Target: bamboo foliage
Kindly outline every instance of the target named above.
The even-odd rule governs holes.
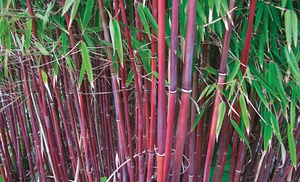
[[[299,107],[300,95],[299,52],[299,2],[290,0],[276,2],[257,0],[202,1],[190,0],[156,1],[86,0],[39,1],[21,0],[0,1],[0,181],[186,181],[299,181],[300,142]]]

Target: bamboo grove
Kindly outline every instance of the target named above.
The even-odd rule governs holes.
[[[134,0],[0,0],[0,175],[0,181],[137,181],[205,181],[299,181],[300,139],[300,79],[299,22],[300,2],[291,0],[273,1],[249,0]]]

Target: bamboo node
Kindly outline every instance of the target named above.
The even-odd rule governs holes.
[[[221,72],[217,73],[220,75],[218,76],[226,76],[226,73],[220,73]]]
[[[182,88],[182,91],[186,93],[191,93],[192,91],[192,89],[188,90]]]
[[[171,94],[177,93],[177,90],[171,91],[170,89],[169,92]]]
[[[235,170],[237,173],[241,173],[241,171],[239,170]]]
[[[165,155],[165,153],[161,154],[157,153],[157,156],[160,157],[164,157]]]

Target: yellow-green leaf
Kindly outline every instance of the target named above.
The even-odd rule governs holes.
[[[218,110],[218,117],[217,121],[216,134],[216,139],[218,142],[218,137],[221,130],[222,125],[224,118],[226,109],[226,105],[225,102],[221,102],[219,105]]]
[[[247,133],[249,134],[250,130],[250,124],[248,116],[248,112],[246,102],[243,94],[240,94],[239,100],[241,109],[241,117],[245,125]]]
[[[92,87],[94,87],[93,82],[93,75],[92,66],[89,53],[88,49],[85,43],[83,41],[81,44],[81,51],[83,60],[82,61],[82,66],[84,66],[84,68],[87,74],[88,78],[89,81]]]
[[[295,169],[297,164],[296,148],[294,137],[293,131],[293,127],[289,124],[288,125],[288,133],[287,131],[288,138],[288,142],[289,148],[292,164],[294,167]]]
[[[35,42],[35,45],[38,50],[44,55],[50,55],[50,53],[42,46],[43,45],[37,42]]]
[[[41,70],[42,76],[42,77],[44,84],[47,84],[48,80],[48,77],[45,71],[43,70]]]
[[[291,17],[292,19],[292,15],[291,10],[287,10],[284,16],[285,16],[284,21],[285,19],[285,25],[286,39],[289,50],[289,52],[291,48],[292,36],[292,25],[293,27],[292,22],[293,24]]]
[[[74,2],[76,0],[66,0],[63,8],[62,15],[64,15],[69,9]]]
[[[297,13],[296,15],[295,11],[291,11],[291,15],[292,27],[292,31],[293,39],[295,47],[297,46],[298,42],[298,22]]]
[[[91,17],[91,15],[94,5],[94,0],[87,0],[85,11],[83,19],[82,29],[85,30]]]

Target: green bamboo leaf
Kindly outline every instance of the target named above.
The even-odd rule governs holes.
[[[271,116],[269,111],[267,111],[265,119],[266,124],[265,122],[264,125],[264,139],[263,137],[264,141],[264,151],[267,151],[269,147],[271,148],[272,133],[271,122]]]
[[[225,102],[221,102],[219,105],[218,110],[218,116],[216,130],[216,141],[218,141],[218,137],[221,130],[222,125],[224,118],[226,109],[226,105]]]
[[[126,82],[126,86],[129,86],[133,79],[134,75],[133,69],[130,69],[130,70],[127,77]]]
[[[120,28],[118,21],[115,19],[113,19],[112,22],[114,30],[115,41],[116,45],[117,52],[119,56],[120,60],[121,66],[124,67],[123,62],[124,62],[123,49],[122,40]]]
[[[265,41],[267,48],[268,52],[270,51],[269,42],[269,31],[268,33],[269,29],[268,27],[269,21],[269,6],[265,6],[264,15],[262,25],[263,31],[263,35],[265,39]]]
[[[239,99],[239,101],[241,109],[241,117],[245,125],[247,134],[249,134],[250,130],[250,124],[248,116],[248,112],[246,102],[243,94],[240,94]]]
[[[31,34],[32,28],[32,21],[29,17],[29,19],[27,19],[26,28],[26,37],[25,41],[26,39],[25,44],[25,49],[28,50],[30,46],[30,41],[32,33]]]
[[[298,66],[298,64],[293,53],[294,52],[289,52],[287,48],[285,46],[285,51],[284,49],[285,53],[287,62],[289,65],[290,70],[291,68],[291,72],[293,76],[299,85],[300,81],[300,74]]]
[[[292,25],[292,29],[293,39],[295,47],[297,47],[298,41],[298,22],[297,13],[296,15],[295,11],[291,11],[291,17]]]
[[[6,78],[9,78],[8,69],[8,55],[7,57],[8,51],[6,51],[6,56],[4,56],[4,74]]]
[[[153,29],[157,36],[158,34],[158,25],[153,16],[152,15],[152,14],[149,9],[145,6],[143,9],[145,13],[145,14],[147,17],[149,21],[149,22],[151,25]]]
[[[87,0],[85,11],[83,19],[82,28],[84,30],[85,30],[87,26],[90,19],[91,19],[91,15],[94,5],[94,0]]]
[[[234,95],[235,93],[237,80],[233,80],[230,84],[228,84],[230,87],[229,95],[228,96],[228,100],[231,101],[232,97],[236,95]]]
[[[261,20],[264,8],[263,7],[265,6],[260,6],[262,7],[257,8],[257,11],[255,15],[254,28],[254,29],[256,32],[261,22]]]
[[[151,50],[147,49],[142,49],[144,50],[138,51],[140,52],[140,56],[145,70],[146,70],[147,73],[150,73],[151,71]]]
[[[73,72],[74,72],[75,68],[73,60],[68,56],[66,58],[65,56],[66,62],[67,64],[69,69]]]
[[[112,44],[113,48],[112,46],[113,50],[113,55],[115,55],[116,48],[115,39],[115,31],[113,23],[113,18],[111,18],[109,24],[109,28],[111,36],[111,40]]]
[[[293,24],[292,19],[292,15],[291,10],[287,10],[285,14],[284,21],[285,19],[285,25],[286,39],[289,50],[289,52],[291,48],[292,36],[292,29],[293,31],[292,25],[293,27],[292,22]]]
[[[86,71],[85,66],[86,65],[82,64],[79,76],[78,82],[78,86],[79,88],[81,84],[82,84],[85,72]]]
[[[202,20],[205,25],[206,22],[206,17],[202,7],[199,1],[197,1],[197,13]]]
[[[276,88],[279,94],[281,102],[282,101],[285,107],[286,106],[288,105],[288,101],[284,90],[283,84],[281,78],[283,78],[280,70],[278,65],[274,62],[269,63],[272,64],[276,73],[277,77],[276,75],[277,80],[276,84]]]
[[[296,148],[296,146],[294,138],[293,129],[294,129],[289,123],[288,125],[288,129],[287,133],[288,137],[288,142],[290,154],[292,163],[295,169],[296,169],[297,163]]]
[[[251,157],[252,156],[252,152],[248,141],[244,134],[244,133],[237,124],[234,120],[231,120],[231,122],[233,126],[241,138],[246,144],[250,153]]]
[[[45,84],[47,84],[48,80],[48,78],[47,73],[43,70],[41,70],[43,82]]]
[[[200,95],[197,101],[197,102],[203,98],[206,94],[210,88],[211,86],[212,85],[207,85],[203,90]]]
[[[253,87],[254,85],[255,90],[259,97],[262,102],[267,109],[268,107],[267,100],[261,88],[257,82],[257,81],[254,80],[253,83]]]
[[[206,107],[203,107],[200,112],[195,119],[194,123],[191,130],[194,130],[199,122],[205,111]]]
[[[59,22],[63,20],[59,20],[57,16],[53,16],[52,20],[53,20],[55,24],[57,24],[58,27],[64,32],[69,35],[69,32],[68,31],[63,24],[63,22]]]
[[[215,0],[214,3],[215,3],[216,11],[218,15],[220,14],[221,0]]]
[[[25,39],[24,41],[24,36],[23,34],[21,40],[18,35],[19,34],[15,34],[15,39],[16,37],[17,43],[18,44],[20,51],[21,49],[22,54],[25,55],[24,48],[24,43]]]
[[[212,67],[207,67],[206,70],[207,72],[213,74],[214,75],[218,75],[218,71]]]
[[[278,99],[278,97],[274,91],[265,80],[266,79],[262,78],[260,74],[252,64],[250,64],[248,65],[250,69],[253,74],[253,75],[264,89],[266,89],[267,93],[271,94],[273,96],[277,99]]]
[[[273,131],[275,135],[276,136],[279,143],[281,147],[281,154],[282,160],[282,164],[284,164],[286,157],[286,151],[283,143],[282,140],[280,131],[278,121],[273,113],[269,113],[271,114],[271,120]]]
[[[140,3],[138,6],[138,11],[140,19],[144,27],[145,32],[149,35],[150,35],[150,31],[147,20],[146,21],[146,17],[143,9],[143,5]]]
[[[35,45],[38,50],[44,55],[50,55],[50,53],[42,46],[43,45],[37,42],[35,42]]]
[[[47,5],[47,9],[43,19],[43,29],[45,29],[47,24],[49,21],[49,16],[51,11],[54,6],[54,2],[55,1],[51,2],[48,4]]]
[[[299,88],[298,90],[297,85],[294,85],[292,91],[291,99],[290,108],[290,124],[293,129],[295,127],[296,115],[296,105],[297,99],[296,101],[297,92],[299,92]]]
[[[63,8],[62,15],[63,16],[69,9],[74,2],[76,0],[66,0]]]
[[[71,27],[71,25],[73,21],[74,20],[77,13],[78,8],[80,4],[80,1],[82,0],[75,0],[73,4],[72,9],[70,15],[70,19],[68,27],[69,30]]]
[[[92,66],[89,53],[88,49],[85,43],[83,42],[81,42],[81,51],[83,60],[82,61],[82,65],[84,65],[84,67],[87,73],[88,79],[90,83],[92,88],[94,88],[93,79],[93,75]]]
[[[272,89],[275,90],[275,81],[277,81],[273,78],[275,78],[275,67],[273,63],[272,65],[272,61],[269,65],[268,74],[268,82]]]
[[[287,0],[282,0],[281,2],[282,14],[281,14],[282,16],[287,2]]]
[[[264,59],[265,49],[264,42],[265,44],[265,39],[264,35],[261,35],[259,41],[259,45],[258,56],[258,60],[261,68],[262,66],[263,68],[263,65],[265,61]]]
[[[280,31],[282,28],[281,21],[276,8],[274,7],[270,7],[271,9],[272,15],[274,19],[274,21],[276,24],[276,25]]]
[[[231,82],[236,76],[237,74],[240,70],[240,61],[236,61],[234,67],[231,72],[227,80],[227,82]]]

